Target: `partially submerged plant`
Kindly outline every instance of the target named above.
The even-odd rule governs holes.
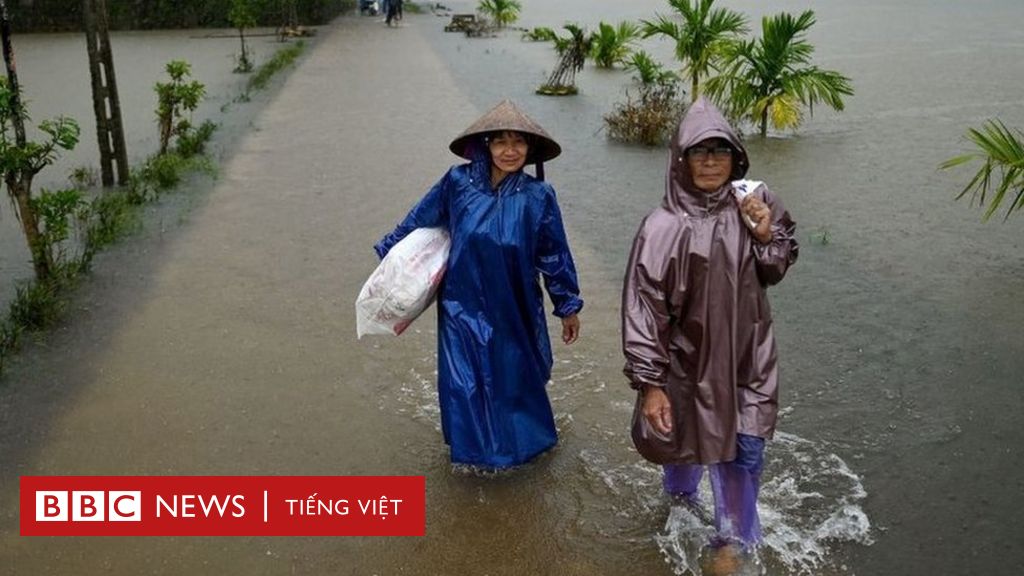
[[[567,24],[562,27],[571,34],[567,37],[555,37],[555,50],[559,55],[559,62],[546,83],[541,86],[536,92],[544,95],[572,95],[578,92],[575,82],[576,73],[582,69],[592,48],[592,36],[587,34],[585,29],[573,24]]]
[[[619,23],[617,27],[604,22],[600,22],[598,31],[593,35],[591,56],[598,67],[603,68],[611,68],[618,64],[626,63],[640,34],[640,27],[632,22],[624,21]]]
[[[26,139],[24,123],[27,115],[22,107],[17,89],[12,89],[6,77],[0,77],[0,173],[13,204],[31,255],[36,278],[40,282],[47,282],[53,273],[48,256],[45,234],[45,226],[37,211],[38,206],[32,193],[32,182],[35,175],[56,161],[61,150],[71,150],[78,144],[80,132],[77,122],[71,118],[61,117],[40,122],[37,128],[47,137],[42,141],[31,141]]]
[[[960,199],[969,193],[972,205],[976,200],[979,207],[989,203],[982,219],[986,221],[992,216],[1003,202],[1010,198],[1004,220],[1009,218],[1011,214],[1024,208],[1024,133],[1018,130],[1012,131],[999,120],[990,120],[980,129],[970,129],[967,136],[977,147],[976,151],[949,159],[941,165],[941,169],[947,169],[976,160],[982,161],[982,165],[971,180],[955,198]],[[993,178],[997,171],[999,175]]]
[[[653,60],[646,52],[640,51],[633,55],[626,68],[638,72],[634,79],[637,86],[635,99],[627,89],[625,103],[616,104],[614,110],[604,118],[610,137],[617,140],[651,146],[663,144],[673,128],[677,125],[685,107],[681,94],[679,78],[674,73],[664,70],[662,65]]]
[[[254,28],[257,24],[252,5],[250,4],[251,0],[233,0],[231,9],[229,13],[229,20],[233,26],[238,30],[241,46],[241,52],[237,59],[237,65],[233,72],[240,73],[247,73],[252,71],[254,67],[254,62],[250,55],[251,51],[247,48],[244,32],[246,28]]]
[[[197,81],[187,81],[191,74],[191,68],[189,62],[177,60],[167,63],[165,68],[171,80],[165,83],[158,82],[154,88],[158,96],[158,105],[157,112],[160,135],[160,154],[167,153],[171,138],[175,136],[187,135],[191,128],[191,115],[205,96],[205,86]]]
[[[488,16],[495,24],[500,29],[516,21],[522,8],[518,0],[480,0],[477,9],[480,13]]]
[[[551,28],[543,27],[536,27],[523,33],[521,39],[526,41],[541,42],[554,41],[557,37],[556,33]]]

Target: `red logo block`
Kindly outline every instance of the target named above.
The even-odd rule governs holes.
[[[425,534],[425,478],[421,476],[353,477],[303,476],[295,477],[267,476],[254,477],[166,476],[37,476],[20,478],[20,533],[24,536],[421,536]]]

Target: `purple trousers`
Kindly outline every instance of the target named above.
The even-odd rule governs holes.
[[[722,543],[737,542],[749,549],[760,541],[761,535],[757,506],[760,477],[763,466],[764,439],[744,434],[737,434],[737,455],[733,461],[708,465],[715,506],[714,523]],[[698,464],[669,464],[663,466],[664,474],[663,483],[665,491],[670,495],[694,503],[698,503],[698,490],[704,467]]]

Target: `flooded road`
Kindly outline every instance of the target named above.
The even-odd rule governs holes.
[[[341,18],[329,28],[228,160],[207,202],[177,231],[115,250],[100,266],[67,326],[20,356],[0,394],[0,461],[13,463],[0,478],[0,573],[448,574],[677,574],[700,570],[698,543],[707,527],[660,497],[658,471],[632,452],[627,429],[633,399],[620,372],[618,297],[628,246],[641,218],[663,197],[665,151],[608,143],[600,123],[628,82],[628,74],[587,69],[579,76],[580,96],[553,100],[532,95],[556,61],[550,45],[522,43],[514,32],[491,40],[441,33],[442,18],[409,15],[398,30],[369,18]],[[1024,128],[1022,5],[1015,0],[993,0],[957,7],[922,0],[894,5],[872,2],[815,2],[817,63],[852,77],[856,95],[841,115],[821,108],[797,134],[748,139],[753,178],[766,181],[783,199],[799,224],[802,256],[786,281],[771,291],[782,369],[781,432],[768,446],[761,512],[767,542],[761,558],[767,574],[1018,574],[1024,572],[1022,440],[1024,246],[1020,218],[981,224],[979,211],[951,200],[970,174],[938,172],[937,164],[967,148],[961,134],[991,117]],[[445,149],[450,138],[504,96],[514,98],[562,144],[564,154],[546,168],[558,192],[584,289],[583,340],[572,347],[556,346],[552,393],[561,440],[558,449],[518,471],[489,477],[451,468],[440,434],[434,382],[434,319],[425,317],[399,339],[355,339],[351,303],[375,261],[370,247],[455,160]],[[427,537],[420,539],[233,538],[31,539],[17,537],[17,474],[421,474],[427,477]],[[661,2],[523,1],[523,26],[651,18]],[[728,2],[751,15],[804,9],[797,2]],[[651,51],[668,63],[672,47],[650,40]]]

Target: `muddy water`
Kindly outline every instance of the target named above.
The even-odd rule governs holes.
[[[599,119],[621,95],[627,75],[584,70],[578,98],[546,99],[531,95],[555,62],[550,47],[504,38],[472,40],[440,32],[442,19],[422,15],[391,31],[372,19],[342,18],[260,118],[201,214],[148,252],[126,249],[118,256],[127,274],[98,273],[103,284],[85,296],[93,307],[45,348],[28,350],[13,373],[16,386],[3,395],[0,453],[17,471],[3,475],[3,547],[12,573],[82,573],[597,574],[668,574],[699,570],[704,523],[660,498],[657,471],[633,454],[626,431],[632,399],[623,383],[617,333],[618,291],[628,243],[640,219],[661,198],[665,153],[607,143]],[[959,135],[990,116],[1024,127],[1016,88],[1024,77],[1020,3],[1006,0],[950,9],[938,3],[815,2],[819,22],[812,35],[822,64],[852,76],[857,93],[842,115],[819,109],[798,134],[748,140],[754,176],[777,189],[801,226],[802,258],[784,283],[772,291],[784,380],[781,432],[769,447],[761,511],[767,540],[761,561],[768,574],[1018,574],[1024,569],[1018,513],[1024,503],[1020,465],[1022,341],[1024,262],[1019,222],[980,224],[978,212],[950,200],[966,175],[939,173],[935,165],[964,148]],[[374,260],[367,248],[453,160],[444,149],[449,138],[502,96],[516,99],[563,143],[564,155],[549,165],[580,267],[587,302],[583,342],[558,349],[551,390],[562,441],[556,450],[514,473],[486,477],[448,466],[434,396],[433,321],[426,317],[399,340],[353,341],[350,303]],[[428,536],[423,539],[191,539],[29,540],[16,537],[15,473],[425,474],[428,488]],[[524,26],[648,17],[658,2],[550,2],[524,1]],[[792,2],[730,3],[752,14],[804,8]],[[671,48],[651,42],[651,50],[667,59]]]
[[[938,172],[936,164],[964,149],[961,133],[992,116],[1021,127],[1024,115],[1015,86],[1024,80],[1024,32],[1014,23],[1024,16],[1024,5],[1008,0],[956,6],[934,3],[814,2],[818,22],[810,35],[820,64],[851,76],[857,93],[842,115],[819,109],[798,134],[747,139],[755,177],[779,192],[800,224],[803,247],[800,263],[772,295],[779,336],[784,379],[782,432],[795,435],[772,444],[764,500],[772,570],[820,565],[820,553],[834,569],[865,574],[1019,573],[1024,559],[1018,513],[1024,500],[1024,473],[1020,465],[1020,411],[1024,342],[1017,333],[1024,311],[1019,302],[1024,283],[1024,237],[1019,220],[980,224],[978,211],[950,200],[969,175]],[[660,200],[663,188],[665,153],[609,145],[600,131],[600,118],[621,95],[626,75],[586,69],[579,78],[580,98],[544,101],[529,95],[556,61],[549,47],[503,39],[475,42],[441,36],[435,42],[480,107],[508,93],[521,100],[562,140],[567,153],[547,168],[573,225],[574,239],[595,249],[607,279],[620,279],[627,243],[641,216]],[[526,2],[523,26],[644,18],[663,8],[660,2],[605,3],[600,11],[583,2]],[[729,2],[756,18],[779,10],[798,11],[809,7],[793,2]],[[677,568],[684,565],[669,537],[679,527],[669,520],[658,542]],[[575,420],[607,421],[607,405],[581,411],[572,406]],[[669,62],[671,46],[651,41],[647,49]]]
[[[129,163],[135,165],[158,150],[159,143],[155,109],[156,97],[153,87],[156,82],[168,81],[163,66],[171,60],[186,60],[192,65],[192,78],[205,84],[207,96],[192,118],[197,125],[208,118],[222,123],[221,108],[230,104],[244,88],[247,77],[232,73],[240,41],[225,30],[193,30],[189,31],[116,32],[111,36]],[[34,181],[34,190],[67,188],[72,171],[79,168],[91,169],[99,181],[99,158],[85,38],[83,34],[16,34],[13,41],[20,82],[31,118],[29,138],[42,138],[34,128],[36,122],[62,115],[74,118],[81,127],[81,140],[74,150],[63,153],[56,163],[39,174]],[[28,250],[11,206],[6,203],[0,209],[0,309],[6,310],[16,280],[30,277],[32,273]],[[248,40],[258,64],[269,58],[281,45],[271,37],[257,36]]]

